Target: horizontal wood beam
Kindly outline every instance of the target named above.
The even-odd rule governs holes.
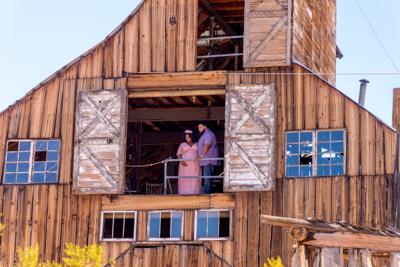
[[[302,244],[307,245],[321,247],[334,247],[368,249],[372,251],[383,252],[400,252],[400,238],[383,236],[372,235],[359,233],[341,232],[334,233],[316,233],[312,235],[309,240],[303,241]]]
[[[218,95],[224,95],[227,82],[227,73],[224,71],[210,71],[206,72],[190,72],[168,73],[144,74],[129,74],[127,84],[128,90],[128,97],[133,98],[180,96]]]
[[[279,226],[286,228],[299,227],[304,227],[308,229],[313,229],[311,230],[330,232],[345,231],[346,229],[338,225],[334,224],[323,223],[313,222],[312,223],[308,221],[303,219],[299,219],[283,217],[268,215],[261,215],[261,223],[270,224],[270,225]]]
[[[225,120],[225,107],[208,107],[202,108],[198,107],[196,108],[168,108],[146,109],[139,109],[129,110],[128,121],[159,121],[188,121],[211,120]]]
[[[160,132],[146,132],[142,135],[141,140],[141,144],[144,145],[154,145],[173,144],[179,144],[183,142],[183,136],[182,132],[174,131],[170,131],[166,132],[162,131]],[[215,136],[216,134],[217,141],[222,143],[224,140],[224,132],[225,131],[221,130],[219,131],[215,131]]]
[[[102,211],[118,211],[141,210],[166,210],[203,209],[220,208],[233,209],[235,206],[235,198],[234,194],[222,193],[224,194],[198,195],[185,196],[179,195],[131,195],[109,196],[102,196]]]
[[[267,215],[261,215],[261,222],[272,225],[290,228],[291,237],[296,240],[301,244],[319,247],[332,247],[355,248],[366,248],[372,251],[387,252],[400,252],[400,237],[386,236],[373,229],[364,229],[360,227],[351,228],[351,225],[347,228],[337,224],[332,224],[321,222],[311,222],[307,220]]]

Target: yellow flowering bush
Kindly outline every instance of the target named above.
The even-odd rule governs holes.
[[[77,245],[71,244],[67,244],[64,250],[65,257],[63,257],[63,263],[57,263],[53,261],[49,262],[39,263],[39,246],[24,248],[25,249],[18,248],[18,262],[17,266],[20,267],[101,267],[103,259],[103,248],[99,245],[94,244],[83,247]]]
[[[276,259],[272,258],[267,259],[268,263],[264,263],[264,266],[262,267],[284,267],[283,263],[282,262],[280,257],[278,256]]]

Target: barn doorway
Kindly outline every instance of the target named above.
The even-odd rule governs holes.
[[[213,95],[211,96],[190,96],[143,98],[130,98],[128,102],[129,106],[129,113],[127,139],[126,194],[152,195],[169,194],[178,194],[178,170],[180,162],[176,156],[179,145],[183,142],[184,130],[193,130],[194,138],[198,137],[197,127],[200,121],[207,124],[208,128],[216,135],[219,157],[218,163],[213,172],[215,177],[212,181],[212,193],[219,193],[223,191],[223,167],[224,139],[224,115],[225,95]],[[203,186],[206,177],[201,178]]]

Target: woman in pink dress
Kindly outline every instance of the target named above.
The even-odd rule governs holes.
[[[201,190],[201,178],[186,178],[185,176],[189,177],[192,176],[201,176],[201,169],[198,161],[196,160],[197,156],[197,144],[194,143],[193,132],[189,130],[186,130],[184,136],[184,142],[180,144],[177,153],[178,158],[183,159],[187,159],[187,161],[181,161],[179,165],[179,170],[178,175],[183,178],[178,178],[178,190],[179,194],[200,194]]]

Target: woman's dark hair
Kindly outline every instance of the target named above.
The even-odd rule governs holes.
[[[186,137],[187,135],[191,138],[193,143],[197,142],[196,141],[196,138],[194,134],[192,133],[186,133],[186,131],[183,135],[183,142],[187,143],[186,142]]]

